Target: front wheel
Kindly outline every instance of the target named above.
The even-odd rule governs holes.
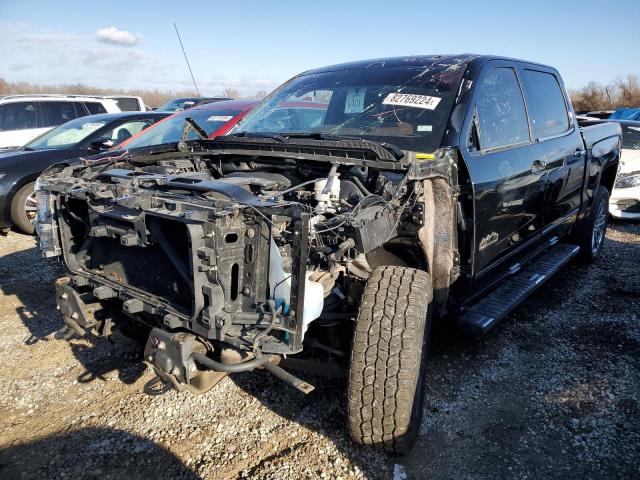
[[[422,417],[425,372],[429,331],[428,308],[432,298],[431,278],[427,272],[411,268],[392,266],[382,266],[374,269],[365,288],[354,331],[348,387],[348,423],[352,438],[358,443],[382,446],[389,451],[399,453],[409,450],[418,433]]]
[[[26,234],[33,235],[35,231],[35,220],[37,212],[37,208],[35,190],[35,183],[31,182],[21,187],[15,195],[11,204],[11,218],[13,223],[17,229]]]
[[[608,223],[608,218],[609,194],[606,188],[600,186],[595,190],[594,194],[592,207],[588,215],[584,218],[574,234],[574,240],[580,247],[579,259],[584,263],[591,264],[597,260],[601,252],[605,237]]]

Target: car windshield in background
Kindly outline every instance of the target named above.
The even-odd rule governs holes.
[[[249,134],[290,133],[318,134],[322,133],[374,141],[392,143],[404,150],[432,152],[439,147],[464,71],[464,64],[444,65],[433,64],[429,66],[411,66],[376,68],[360,68],[308,74],[297,77],[280,87],[268,101],[260,105],[232,130],[231,134],[245,133]]]
[[[151,128],[140,136],[134,139],[126,145],[127,149],[137,148],[170,143],[175,143],[180,141],[186,118],[191,118],[209,135],[210,135],[242,112],[238,109],[216,110],[195,108],[173,116]],[[188,140],[194,140],[198,138],[197,134],[191,130],[188,136]]]
[[[196,99],[176,99],[170,101],[159,107],[158,107],[157,111],[174,112],[178,112],[190,108],[196,103]]]
[[[58,149],[71,147],[81,142],[91,134],[105,125],[108,121],[91,119],[91,117],[83,117],[68,122],[47,132],[26,145],[25,148],[36,150],[47,149]]]

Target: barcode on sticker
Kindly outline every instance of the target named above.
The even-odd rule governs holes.
[[[393,105],[434,110],[440,102],[441,98],[432,96],[397,93],[391,93],[386,97],[382,103],[388,105]]]
[[[230,120],[234,117],[233,116],[227,115],[212,115],[206,120],[211,122],[216,121],[223,121],[225,122]]]

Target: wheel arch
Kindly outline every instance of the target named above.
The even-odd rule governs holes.
[[[34,173],[30,173],[14,180],[13,184],[9,188],[5,197],[4,210],[2,213],[4,218],[8,220],[13,225],[13,221],[11,218],[11,207],[16,194],[22,188],[29,183],[34,182],[40,175],[39,171]]]

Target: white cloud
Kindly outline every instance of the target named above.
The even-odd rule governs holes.
[[[148,45],[132,45],[127,48],[99,41],[93,33],[52,28],[38,29],[28,23],[10,23],[0,21],[0,50],[3,54],[2,60],[7,67],[3,72],[0,67],[0,76],[9,81],[24,81],[42,85],[73,84],[79,83],[98,87],[129,88],[141,88],[178,91],[193,88],[187,68],[181,55],[168,56],[154,53]],[[236,88],[245,96],[250,96],[260,90],[271,90],[281,83],[281,78],[258,75],[246,72],[223,74],[213,73],[208,59],[194,56],[191,63],[202,95],[219,95],[227,88]]]
[[[107,43],[126,46],[131,46],[140,42],[144,37],[140,34],[133,34],[127,31],[120,30],[113,26],[97,30],[96,35],[97,39],[102,42]]]

